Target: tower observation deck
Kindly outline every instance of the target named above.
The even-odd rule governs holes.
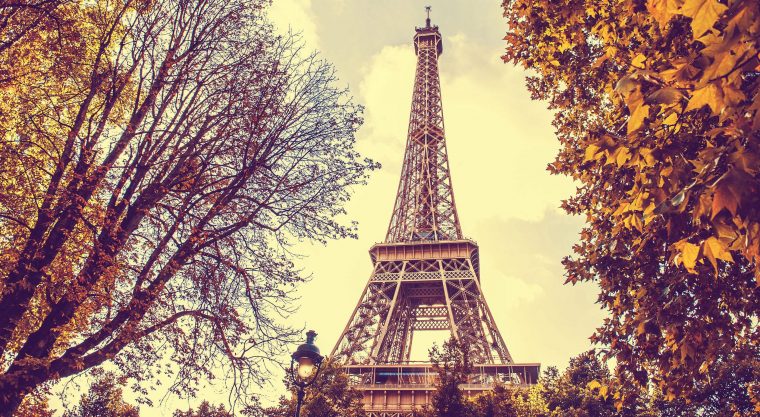
[[[415,29],[414,42],[417,63],[406,147],[398,190],[385,241],[374,245],[369,251],[373,267],[372,273],[356,307],[331,354],[342,362],[355,387],[363,392],[364,407],[370,417],[410,417],[412,410],[430,402],[437,374],[429,362],[410,361],[414,333],[423,331],[444,330],[469,347],[474,370],[463,390],[470,396],[491,389],[495,383],[530,384],[537,382],[540,367],[539,363],[515,363],[496,325],[481,288],[478,244],[463,237],[456,208],[447,154],[438,66],[438,58],[443,52],[442,37],[437,26],[431,25],[428,11],[426,26]]]

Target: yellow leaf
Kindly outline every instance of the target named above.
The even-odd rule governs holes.
[[[653,154],[652,155],[652,150],[648,148],[641,148],[639,149],[639,153],[643,158],[646,167],[647,166],[652,167],[656,164],[657,160]]]
[[[630,217],[630,223],[632,227],[636,229],[640,232],[643,231],[643,225],[642,216],[640,213],[634,212]]]
[[[680,251],[680,261],[687,270],[688,271],[694,273],[699,253],[700,247],[687,241],[682,241],[678,242],[677,246],[681,246]]]
[[[730,36],[727,35],[722,37],[705,35],[700,41],[707,46],[702,51],[703,56],[712,57],[712,62],[703,70],[702,81],[708,81],[720,78],[735,70],[736,65],[744,60],[748,48],[746,43],[742,42],[742,37],[735,33]]]
[[[672,126],[676,124],[678,120],[678,114],[674,112],[668,116],[664,119],[662,123],[663,125]]]
[[[631,64],[634,67],[642,69],[645,68],[644,63],[647,59],[645,55],[639,53],[633,60]]]
[[[640,105],[634,109],[629,117],[627,126],[627,130],[628,134],[630,134],[641,128],[644,120],[649,113],[650,105]]]
[[[733,16],[729,20],[724,32],[728,33],[732,33],[736,31],[745,31],[756,20],[751,3],[748,3],[736,10],[732,11]]]
[[[694,39],[696,39],[703,35],[706,31],[712,28],[720,16],[727,10],[727,6],[720,3],[716,0],[686,0],[680,10],[680,13],[692,19],[691,25]]]
[[[676,13],[683,3],[683,0],[647,0],[646,8],[659,24],[660,28],[664,28],[669,21]]]
[[[588,162],[586,161],[594,160],[596,154],[600,149],[599,145],[591,144],[586,148],[583,162]]]
[[[608,386],[603,386],[599,388],[599,394],[602,398],[607,399],[608,395]]]
[[[630,204],[626,202],[622,202],[613,214],[613,216],[619,216],[626,212],[627,211]]]
[[[703,106],[707,105],[711,108],[713,115],[718,115],[722,110],[724,106],[722,90],[714,82],[696,90],[695,90],[684,111],[686,112],[697,109],[701,109]]]
[[[717,259],[723,260],[727,262],[734,262],[731,253],[727,250],[726,245],[715,237],[710,237],[702,243],[702,251],[705,257],[710,261],[714,268],[716,273],[718,272],[718,268]]]
[[[622,146],[616,150],[615,155],[615,160],[617,164],[618,167],[622,167],[630,158],[631,154],[628,148],[624,146]]]

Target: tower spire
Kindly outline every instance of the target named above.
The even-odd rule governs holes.
[[[431,26],[430,16],[431,6],[427,5],[425,8],[427,14],[426,23],[426,28],[430,28]]]
[[[417,62],[405,155],[397,195],[386,238],[386,242],[459,240],[463,238],[455,204],[451,180],[446,146],[438,65],[438,58],[443,51],[442,38],[437,26],[431,26],[428,9],[427,27],[416,29],[414,40]]]

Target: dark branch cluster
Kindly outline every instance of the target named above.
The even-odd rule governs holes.
[[[354,226],[338,223],[351,186],[362,183],[375,164],[354,151],[354,134],[361,122],[361,108],[352,104],[345,91],[336,88],[332,66],[304,50],[296,38],[275,36],[263,10],[267,2],[234,0],[125,1],[117,2],[58,2],[54,10],[77,24],[64,29],[60,46],[44,53],[61,67],[34,60],[36,74],[1,58],[0,70],[12,75],[0,88],[14,90],[21,106],[0,121],[0,167],[12,180],[0,180],[0,273],[2,293],[0,297],[0,409],[13,410],[25,396],[41,384],[114,360],[126,375],[141,381],[154,378],[159,360],[173,359],[173,391],[191,394],[199,378],[229,377],[241,391],[260,382],[274,353],[295,335],[277,320],[290,311],[290,289],[303,279],[290,260],[289,243],[293,238],[318,240],[354,236]],[[9,57],[19,48],[41,53],[50,43],[34,41],[58,35],[32,22],[19,39],[0,51]],[[14,22],[3,16],[0,39],[13,38]]]

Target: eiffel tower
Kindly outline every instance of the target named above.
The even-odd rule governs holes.
[[[414,333],[421,331],[442,330],[450,332],[453,337],[469,346],[474,367],[469,382],[464,388],[468,396],[491,388],[496,381],[518,384],[536,383],[540,364],[515,364],[496,325],[481,288],[478,245],[463,236],[456,209],[446,147],[438,65],[438,58],[443,51],[442,38],[437,26],[431,26],[428,7],[426,25],[415,30],[414,42],[417,64],[406,148],[398,191],[385,242],[373,245],[369,251],[374,269],[355,309],[331,355],[342,362],[353,383],[364,395],[364,407],[370,417],[410,417],[412,410],[430,402],[436,374],[429,362],[415,363],[410,360]]]

